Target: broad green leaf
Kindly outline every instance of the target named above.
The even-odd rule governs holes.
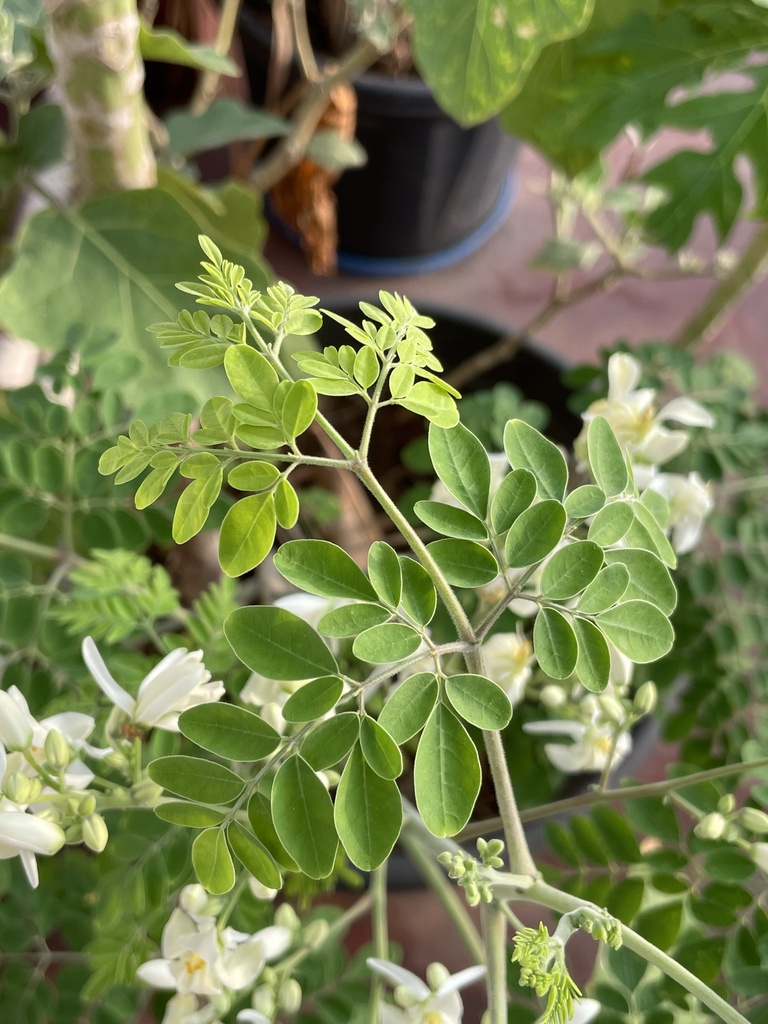
[[[164,492],[166,487],[177,467],[178,463],[174,457],[173,462],[162,467],[154,468],[142,482],[136,492],[134,500],[135,506],[138,510],[143,510],[156,501]]]
[[[653,548],[665,564],[671,568],[675,568],[677,564],[677,559],[674,551],[668,539],[649,508],[640,501],[633,501],[632,506],[636,519],[636,526],[642,527],[647,533],[650,542],[649,546]],[[634,543],[631,531],[627,534],[627,540],[630,546],[642,547],[643,545]]]
[[[493,118],[514,97],[523,85],[527,74],[543,47],[550,43],[576,35],[587,25],[593,6],[592,0],[502,0],[495,4],[468,4],[459,0],[446,0],[436,5],[425,0],[408,0],[406,7],[414,16],[414,51],[417,67],[444,108],[459,122],[468,126]]]
[[[704,868],[707,875],[722,882],[731,883],[742,881],[751,877],[757,869],[755,862],[736,849],[723,848],[725,849],[715,850],[707,853],[704,858]]]
[[[287,121],[229,97],[223,97],[214,101],[203,114],[196,115],[184,110],[173,111],[164,121],[168,134],[168,150],[170,154],[183,156],[228,145],[238,141],[252,141],[284,135],[288,129]]]
[[[271,550],[274,542],[276,527],[275,501],[272,493],[250,495],[236,502],[227,512],[222,523],[219,541],[219,561],[224,572],[231,577],[238,577],[250,571],[263,562]]]
[[[434,836],[443,837],[455,835],[465,826],[473,810],[479,791],[482,776],[479,759],[475,745],[461,722],[447,706],[438,704],[426,724],[419,743],[414,766],[414,779],[416,803],[425,825]]]
[[[578,610],[586,614],[594,614],[605,610],[618,602],[624,595],[629,584],[629,570],[619,562],[611,564],[613,552],[606,552],[606,560],[610,563],[600,571],[581,596],[578,603]]]
[[[572,623],[578,643],[578,656],[576,664],[576,672],[583,685],[591,691],[600,692],[608,685],[610,678],[611,657],[607,642],[599,628],[587,620],[576,617]]]
[[[368,571],[371,582],[382,601],[391,607],[396,608],[400,605],[402,582],[400,563],[397,554],[391,546],[382,541],[375,541],[370,547],[368,557]]]
[[[491,474],[490,465],[486,451],[475,435],[461,423],[447,430],[433,424],[429,428],[429,450],[431,459],[437,475],[457,500],[479,519],[484,520],[487,513]]]
[[[224,812],[195,803],[179,802],[169,802],[158,804],[154,809],[156,814],[160,819],[176,825],[201,829],[219,825],[226,817]]]
[[[445,578],[452,586],[474,588],[487,584],[499,575],[499,566],[493,554],[486,548],[472,541],[447,539],[435,541],[427,545],[427,549]]]
[[[457,425],[459,421],[459,414],[454,400],[443,387],[428,381],[419,381],[409,392],[406,397],[398,400],[398,404],[412,412],[429,420],[431,424],[443,428],[451,428]]]
[[[627,534],[634,520],[632,505],[624,500],[605,505],[595,516],[588,530],[588,539],[604,547],[608,547],[617,543]]]
[[[210,71],[220,75],[237,76],[239,72],[237,65],[231,58],[218,52],[214,47],[190,42],[174,30],[164,28],[160,29],[149,26],[142,18],[140,23],[139,46],[143,60],[163,62],[205,71]]]
[[[213,895],[221,895],[230,891],[235,886],[236,874],[224,831],[220,828],[209,828],[199,834],[192,845],[192,862],[196,875],[206,891]]]
[[[314,879],[326,878],[332,872],[336,858],[338,842],[334,825],[332,803],[326,788],[306,761],[300,755],[292,755],[285,761],[276,774],[272,789],[272,813],[276,832],[286,850],[305,874]]]
[[[277,863],[287,870],[298,871],[298,866],[292,857],[286,851],[278,836],[273,823],[270,803],[266,796],[257,792],[252,795],[248,804],[248,818],[255,835]]]
[[[407,678],[395,689],[379,715],[379,722],[398,744],[403,744],[423,728],[437,701],[439,692],[436,676],[432,673],[418,673]]]
[[[673,645],[674,633],[668,618],[655,606],[645,601],[633,600],[618,605],[599,614],[596,618],[597,624],[610,641],[624,654],[636,663],[646,663],[655,661],[667,654]]]
[[[355,358],[353,374],[358,383],[364,388],[367,389],[373,385],[378,378],[380,367],[376,354],[371,347],[365,346],[358,351]]]
[[[477,541],[483,541],[488,539],[488,533],[484,524],[472,514],[463,509],[441,502],[428,500],[416,502],[413,510],[422,522],[436,532],[448,537]]]
[[[415,378],[413,367],[405,364],[398,364],[393,370],[389,378],[388,384],[392,398],[397,399],[402,399],[409,393],[414,384]]]
[[[172,533],[176,544],[184,544],[202,530],[207,520],[210,510],[220,493],[223,480],[222,470],[218,467],[217,471],[206,477],[193,480],[183,491],[177,503],[174,515]]]
[[[521,513],[508,532],[505,544],[505,557],[509,566],[524,568],[535,564],[543,559],[555,549],[562,538],[566,521],[565,509],[559,501],[547,500],[538,503]]]
[[[641,863],[644,859],[633,832],[622,815],[612,808],[606,805],[599,805],[592,810],[593,821],[611,853],[616,861],[623,864]]]
[[[227,759],[246,762],[257,761],[269,756],[280,744],[280,735],[257,714],[232,704],[216,702],[196,705],[182,712],[179,718],[179,728],[183,735],[202,748]]]
[[[568,471],[564,456],[556,445],[547,439],[538,431],[522,420],[514,419],[507,422],[504,433],[504,445],[507,456],[513,469],[526,469],[533,473],[537,481],[539,492],[543,497],[562,501],[566,490],[568,479]]]
[[[512,716],[512,707],[506,693],[497,683],[486,677],[472,674],[459,674],[448,677],[445,682],[446,694],[453,707],[464,720],[481,729],[496,730],[506,727]]]
[[[371,768],[363,756],[360,745],[356,744],[341,776],[335,799],[334,820],[339,837],[350,860],[363,871],[375,870],[389,856],[400,833],[403,813],[401,796],[396,783],[381,777]]]
[[[269,606],[253,606],[235,609],[224,622],[225,635],[238,659],[250,669],[272,679],[294,681],[336,674],[338,670],[336,660],[317,632],[302,619],[285,609]]]
[[[555,552],[545,564],[541,579],[541,591],[544,596],[555,601],[565,600],[575,596],[586,588],[594,579],[602,568],[604,557],[602,549],[596,544],[587,540],[569,544]]]
[[[325,676],[308,682],[291,695],[282,710],[283,717],[289,722],[300,723],[313,721],[322,717],[335,707],[343,691],[343,682],[338,676]]]
[[[606,561],[611,567],[622,563],[629,571],[629,581],[624,595],[625,599],[640,599],[654,604],[666,615],[671,615],[677,605],[677,592],[668,569],[656,555],[644,549],[630,548],[621,548],[606,553]]]
[[[601,416],[596,416],[590,421],[587,431],[587,446],[590,469],[597,484],[608,497],[622,494],[627,487],[629,479],[624,455],[617,439],[607,419]]]
[[[184,459],[180,464],[180,475],[186,479],[195,480],[205,479],[216,474],[221,464],[219,459],[211,452],[200,452]]]
[[[595,515],[605,504],[605,494],[598,486],[589,484],[578,487],[568,495],[565,501],[566,512],[569,518],[576,519],[584,519]]]
[[[491,502],[491,524],[495,534],[501,534],[507,531],[522,512],[526,510],[532,503],[536,495],[537,486],[535,476],[528,469],[515,469],[504,477]]]
[[[373,718],[367,716],[361,719],[360,728],[360,743],[364,758],[376,774],[385,779],[396,779],[403,771],[403,760],[398,745],[388,732],[385,727]]]
[[[357,739],[359,732],[359,719],[356,713],[344,712],[316,725],[303,741],[301,748],[301,754],[314,770],[320,770],[331,767],[339,762],[349,751]]]
[[[317,410],[317,394],[310,384],[304,379],[291,384],[281,411],[281,422],[287,437],[293,439],[304,433],[314,420]]]
[[[218,191],[213,206],[210,195],[196,185],[163,175],[162,187],[124,192],[92,200],[76,209],[48,209],[29,219],[18,237],[16,258],[0,284],[0,317],[6,330],[46,348],[61,349],[74,326],[87,324],[91,337],[115,337],[116,349],[137,356],[139,366],[128,378],[123,374],[119,387],[125,400],[134,405],[158,397],[165,403],[171,378],[174,391],[187,389],[202,399],[209,397],[212,382],[207,372],[167,368],[166,353],[144,329],[159,321],[175,321],[182,298],[174,282],[194,278],[199,270],[198,235],[202,229],[226,247],[229,257],[243,264],[256,289],[265,286],[267,278],[263,266],[256,256],[261,225],[260,200],[241,186],[232,185]]]
[[[413,621],[422,626],[426,626],[432,619],[436,611],[437,605],[437,594],[431,578],[429,574],[420,563],[407,556],[402,556],[400,562],[402,577],[402,586],[401,605],[405,612]]]
[[[385,623],[366,630],[357,637],[353,644],[353,652],[356,658],[371,664],[386,664],[399,661],[415,653],[421,645],[421,636],[414,628],[401,623]]]
[[[231,821],[227,829],[227,837],[233,853],[248,871],[252,875],[267,888],[280,889],[282,885],[282,876],[272,856],[263,844],[247,829],[237,821]]]
[[[257,409],[271,415],[273,398],[278,385],[278,378],[275,370],[264,355],[247,345],[237,345],[229,348],[226,355],[224,365],[232,388],[245,402]]]
[[[375,601],[377,596],[366,576],[347,552],[337,545],[327,541],[303,539],[282,544],[274,558],[275,567],[290,582],[308,592],[316,595],[366,601]]]
[[[284,529],[292,529],[297,523],[300,511],[300,505],[298,496],[293,486],[287,479],[283,478],[278,483],[274,492],[275,513],[278,524]]]
[[[251,461],[239,464],[229,471],[228,482],[230,486],[239,490],[254,492],[267,490],[273,487],[280,477],[280,472],[276,466],[270,463],[258,461]]]
[[[642,912],[635,920],[633,924],[633,929],[658,948],[665,952],[671,947],[678,935],[682,920],[683,902],[679,901],[662,903]]]
[[[533,644],[535,653],[540,666],[545,673],[555,679],[566,679],[573,673],[576,667],[579,650],[577,639],[572,626],[561,613],[551,608],[542,608],[536,616],[533,633]]]
[[[218,804],[229,804],[240,796],[244,788],[244,781],[226,767],[206,759],[181,755],[172,755],[154,760],[148,765],[148,774],[153,781],[175,795],[203,803]]]
[[[390,616],[390,612],[379,604],[361,603],[345,604],[325,614],[320,620],[317,627],[319,632],[327,637],[338,638],[353,637],[367,629],[385,622]]]
[[[282,430],[275,427],[254,426],[243,422],[236,427],[236,437],[252,448],[259,451],[270,451],[278,449],[284,445],[285,441]]]

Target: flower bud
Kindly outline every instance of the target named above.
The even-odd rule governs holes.
[[[601,712],[606,719],[619,725],[623,724],[626,718],[626,712],[624,707],[618,699],[607,693],[603,693],[598,697],[597,702]]]
[[[642,684],[637,691],[634,697],[633,705],[636,712],[641,715],[647,715],[653,712],[656,706],[658,698],[658,693],[655,683],[649,680]]]
[[[324,942],[328,935],[329,929],[329,923],[324,919],[318,918],[307,925],[303,932],[303,943],[310,947],[315,947],[320,945]]]
[[[31,802],[33,798],[33,780],[26,776],[20,772],[12,772],[4,779],[2,789],[3,794],[12,802],[20,805],[25,806]]]
[[[252,992],[251,1003],[252,1008],[266,1017],[271,1020],[275,1014],[277,1008],[273,991],[271,987],[266,985],[260,985]]]
[[[490,857],[496,857],[501,856],[505,848],[504,840],[498,838],[494,838],[489,841],[487,845],[487,855]]]
[[[209,895],[201,884],[191,884],[183,887],[179,896],[179,905],[189,916],[198,915],[204,915],[209,901]]]
[[[71,761],[71,754],[69,746],[64,737],[55,729],[51,729],[46,736],[44,742],[45,763],[54,771],[58,773],[65,770],[69,765]]]
[[[562,687],[552,684],[546,684],[540,692],[539,697],[542,704],[549,709],[553,710],[562,706],[567,700],[566,694]]]
[[[739,822],[748,830],[758,835],[763,835],[768,833],[768,814],[756,808],[748,807],[744,807],[739,812]]]
[[[764,842],[759,842],[752,845],[750,849],[750,855],[753,861],[761,871],[768,875],[768,843]]]
[[[301,927],[301,922],[295,910],[289,904],[285,903],[276,909],[274,920],[274,924],[278,926],[286,928],[293,932],[298,931]]]
[[[694,832],[700,838],[714,840],[721,838],[726,827],[727,823],[724,817],[720,813],[714,812],[706,815],[695,827]]]
[[[278,1004],[281,1010],[288,1014],[296,1014],[300,1008],[303,1000],[303,993],[300,984],[294,978],[288,978],[282,985],[279,992],[278,1000]]]
[[[0,690],[0,742],[10,751],[27,749],[30,745],[33,737],[33,730],[30,718],[16,702],[9,693]]]
[[[332,769],[325,769],[323,773],[324,774],[328,790],[337,787],[340,780],[340,774]]]
[[[429,964],[426,970],[426,979],[429,986],[433,991],[437,991],[450,977],[450,972],[443,964],[436,962]]]
[[[406,986],[397,986],[394,991],[394,998],[398,1005],[405,1009],[411,1008],[417,1005],[419,1001],[419,997],[415,994]]]
[[[163,792],[163,788],[147,777],[131,787],[131,796],[134,802],[142,806],[153,807],[157,804],[159,799]]]
[[[249,888],[253,896],[257,899],[267,901],[271,901],[276,897],[278,890],[266,886],[255,878],[251,876],[248,880]]]
[[[82,816],[86,816],[95,812],[96,808],[96,799],[94,795],[89,793],[81,799],[78,808],[78,813]]]
[[[83,841],[87,847],[96,853],[102,852],[106,846],[109,838],[107,826],[102,816],[97,813],[93,813],[82,819],[82,833]]]
[[[717,811],[724,815],[727,815],[733,812],[736,806],[736,800],[734,795],[729,793],[720,798],[717,805]]]

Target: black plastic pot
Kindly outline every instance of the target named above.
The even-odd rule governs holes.
[[[358,103],[356,136],[368,155],[366,166],[345,172],[335,187],[338,201],[339,268],[352,273],[378,275],[404,275],[436,270],[462,259],[475,250],[500,226],[513,196],[512,168],[519,145],[493,121],[468,129],[462,128],[440,109],[425,83],[417,77],[396,78],[368,72],[354,82]],[[240,14],[240,34],[253,101],[263,100],[269,56],[269,29],[262,17],[245,7]],[[290,236],[292,232],[282,223],[280,228]]]

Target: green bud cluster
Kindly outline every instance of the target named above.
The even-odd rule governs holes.
[[[481,876],[478,870],[479,866],[478,861],[469,855],[461,853],[451,854],[446,851],[438,857],[439,862],[448,868],[448,876],[454,880],[464,889],[467,901],[470,906],[476,906],[481,902],[490,903],[493,899],[492,885],[489,881]],[[499,858],[494,856],[494,859],[502,863]]]
[[[599,911],[595,908],[583,907],[569,915],[572,925],[591,935],[596,940],[606,942],[612,949],[619,949],[622,944],[621,922],[609,914],[607,910]]]
[[[503,867],[504,862],[501,856],[504,850],[504,842],[498,838],[487,841],[480,837],[477,842],[477,848],[482,862],[484,866],[496,869]]]
[[[547,1005],[539,1024],[566,1024],[574,1015],[574,1000],[580,998],[581,992],[569,974],[565,961],[563,940],[556,936],[550,936],[545,924],[540,923],[538,929],[522,928],[515,934],[512,961],[520,964],[520,985],[533,989],[539,997],[547,996]]]

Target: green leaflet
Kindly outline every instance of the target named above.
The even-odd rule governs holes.
[[[407,615],[416,623],[421,626],[426,626],[432,619],[435,614],[437,606],[437,596],[433,582],[429,574],[420,563],[407,556],[401,556],[400,562],[402,585],[401,605]]]
[[[195,801],[212,804],[228,804],[237,799],[244,790],[244,782],[234,772],[224,766],[206,759],[181,755],[169,755],[150,762],[147,773],[154,782],[176,795]]]
[[[276,527],[275,500],[272,493],[250,495],[237,501],[228,511],[222,523],[219,544],[219,561],[224,572],[231,577],[236,577],[250,571],[263,562],[271,550],[274,542]]]
[[[300,755],[292,755],[285,761],[276,774],[272,789],[272,812],[275,829],[282,844],[304,873],[315,879],[327,877],[333,869],[338,848],[338,841],[335,829],[331,799],[323,784],[306,761]]]
[[[275,567],[290,582],[308,592],[317,595],[375,602],[377,595],[365,575],[350,556],[336,544],[322,540],[295,540],[281,545],[274,558]]]
[[[343,682],[338,676],[324,676],[306,683],[290,696],[283,709],[283,716],[287,722],[300,723],[309,722],[321,718],[335,707],[343,691]]]
[[[577,639],[572,627],[566,618],[559,612],[551,608],[542,608],[536,616],[533,633],[533,644],[538,662],[545,673],[555,679],[567,679],[575,670],[579,651]]]
[[[301,380],[292,383],[285,398],[280,414],[282,426],[287,438],[293,439],[304,433],[314,420],[317,410],[317,394],[313,387],[305,380]]]
[[[258,461],[250,461],[237,465],[229,471],[228,478],[229,485],[239,490],[254,492],[271,489],[280,477],[280,472],[274,464]]]
[[[454,497],[479,519],[484,520],[487,513],[490,484],[490,464],[484,448],[474,434],[461,424],[447,430],[433,424],[429,428],[429,450],[433,465],[439,477]]]
[[[337,674],[338,669],[336,660],[317,632],[305,621],[287,610],[269,606],[254,606],[235,609],[224,622],[224,633],[237,657],[250,669],[272,679],[292,681]]]
[[[399,623],[385,623],[366,630],[357,637],[353,644],[353,652],[356,658],[371,664],[387,664],[401,660],[415,653],[421,644],[421,636],[416,630],[407,625]]]
[[[235,886],[236,874],[224,831],[220,828],[209,828],[199,834],[192,845],[192,862],[196,875],[206,891],[213,895],[221,895],[228,892]]]
[[[400,793],[396,783],[381,777],[370,767],[362,754],[360,744],[356,744],[341,776],[335,799],[334,820],[339,837],[350,860],[362,870],[373,870],[385,861],[391,852],[400,833],[403,813]]]
[[[538,483],[538,489],[543,497],[562,501],[566,490],[568,479],[568,471],[565,459],[557,446],[528,424],[521,420],[510,420],[505,427],[504,436],[504,443],[506,454],[513,469],[526,469],[533,473]]]
[[[229,348],[224,361],[225,369],[231,385],[234,390],[243,401],[267,414],[270,422],[274,420],[272,410],[274,397],[278,384],[278,377],[273,367],[264,355],[247,345],[236,345]]]
[[[656,555],[647,550],[635,548],[621,548],[606,553],[606,562],[613,567],[620,564],[625,566],[629,573],[629,580],[624,595],[625,600],[640,599],[655,605],[666,615],[671,615],[677,605],[677,591],[668,569]]]
[[[282,876],[272,856],[261,842],[238,821],[231,821],[227,829],[227,837],[233,853],[248,871],[252,875],[265,886],[272,889],[280,889],[282,885]]]
[[[505,556],[508,566],[524,568],[535,564],[543,559],[555,549],[562,538],[566,521],[565,509],[558,500],[544,500],[521,513],[508,532],[505,544]]]
[[[588,539],[604,547],[610,546],[617,543],[626,535],[633,523],[634,519],[633,507],[629,502],[619,501],[605,505],[595,516],[588,530]]]
[[[375,541],[370,547],[368,557],[368,571],[370,580],[382,602],[396,609],[400,603],[402,584],[400,564],[397,554],[391,546],[382,541]]]
[[[578,643],[578,656],[576,664],[576,671],[583,685],[588,689],[595,692],[599,692],[605,689],[610,679],[611,656],[607,643],[601,631],[592,623],[587,620],[576,617],[573,622],[573,627]]]
[[[594,614],[605,610],[618,602],[624,595],[629,584],[629,571],[619,562],[612,564],[612,555],[616,552],[605,552],[606,560],[610,563],[600,571],[581,596],[578,603],[578,610],[586,614]]]
[[[669,652],[673,644],[674,634],[671,624],[666,616],[655,606],[645,601],[631,600],[604,611],[596,616],[596,623],[609,640],[624,654],[636,663],[648,663],[659,659]]]
[[[543,596],[556,601],[569,599],[584,590],[598,574],[603,564],[604,557],[602,549],[596,544],[588,540],[574,542],[556,551],[545,565],[541,579],[541,591]]]
[[[200,704],[187,709],[179,716],[179,727],[182,734],[202,748],[229,760],[248,762],[261,760],[274,752],[280,742],[280,735],[257,714],[232,704],[217,702]]]
[[[509,724],[512,716],[512,706],[504,690],[495,682],[487,677],[471,674],[457,674],[447,678],[445,682],[446,694],[453,707],[464,720],[481,729],[498,730]]]
[[[302,756],[314,770],[322,770],[334,766],[345,757],[358,738],[360,721],[357,714],[349,711],[334,716],[328,720],[318,723],[309,733],[303,741],[301,748]]]
[[[598,486],[589,484],[578,487],[567,496],[564,503],[568,517],[574,519],[583,519],[595,515],[605,504],[605,494]]]
[[[486,548],[472,541],[447,539],[435,541],[427,545],[427,549],[445,578],[453,586],[471,588],[481,586],[490,582],[499,574],[499,566],[493,554]]]
[[[298,866],[292,857],[287,853],[278,836],[273,823],[270,801],[261,793],[256,792],[251,797],[248,804],[248,818],[255,836],[262,844],[277,863],[289,871],[298,871]]]
[[[292,485],[287,479],[282,478],[276,486],[274,493],[275,513],[278,524],[284,529],[289,530],[295,526],[299,518],[300,506],[298,495]]]
[[[195,803],[179,802],[169,802],[158,804],[154,809],[155,813],[160,819],[176,825],[200,829],[218,825],[224,820],[225,816],[224,812]]]
[[[366,716],[360,721],[360,745],[364,758],[373,771],[383,779],[396,779],[403,771],[403,759],[397,743],[382,725],[373,718]]]
[[[385,704],[379,716],[379,723],[398,744],[403,744],[423,728],[437,701],[439,692],[436,676],[432,673],[424,672],[410,676],[397,687]]]
[[[445,391],[443,387],[428,381],[417,382],[404,398],[398,400],[398,404],[409,410],[429,420],[431,424],[444,428],[451,428],[459,424],[459,414],[454,399]]]
[[[488,531],[482,522],[466,510],[441,502],[428,500],[416,502],[413,510],[422,522],[436,532],[448,537],[476,541],[483,541],[488,539]]]
[[[414,766],[414,781],[417,806],[427,828],[437,837],[453,836],[465,826],[472,812],[479,792],[482,774],[476,748],[465,728],[453,712],[443,704],[438,704],[427,722],[419,743]]]
[[[528,469],[515,469],[504,477],[491,503],[491,524],[495,534],[501,534],[507,531],[522,512],[526,510],[532,503],[536,495],[537,485],[535,476]]]
[[[608,497],[622,494],[627,487],[629,480],[626,464],[622,450],[608,421],[603,416],[598,416],[590,421],[587,431],[587,445],[590,468],[596,483]]]
[[[336,638],[354,637],[365,630],[386,621],[390,616],[390,612],[379,604],[363,603],[355,603],[343,605],[325,614],[318,623],[318,631],[325,636]]]
[[[202,530],[212,507],[219,495],[223,480],[222,471],[219,466],[210,476],[195,479],[182,493],[176,505],[172,528],[173,538],[176,544],[184,544]]]

